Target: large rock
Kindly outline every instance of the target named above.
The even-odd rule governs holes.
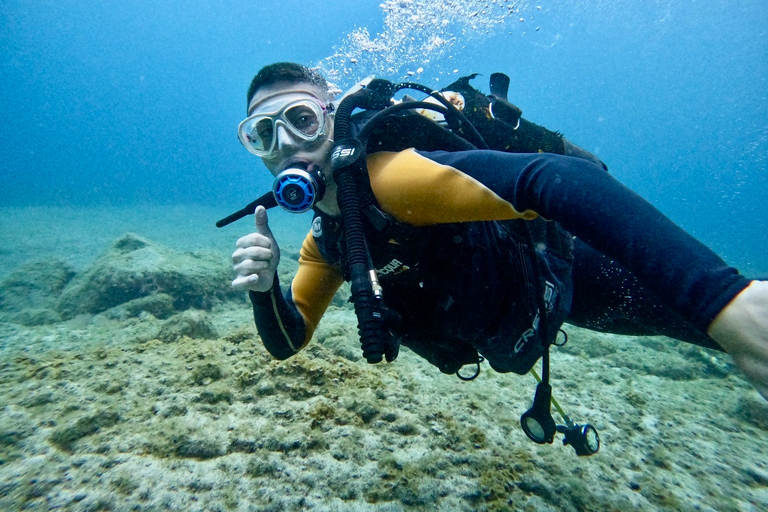
[[[170,295],[175,311],[185,310],[189,308],[209,309],[219,301],[237,298],[242,299],[242,294],[233,292],[229,284],[231,280],[230,263],[219,252],[197,251],[193,253],[181,253],[154,243],[135,234],[129,232],[114,242],[104,255],[99,257],[88,270],[74,277],[62,292],[58,307],[61,317],[70,318],[83,313],[94,314],[140,298],[160,294]]]
[[[59,299],[59,295],[75,274],[74,270],[64,262],[55,260],[33,262],[22,266],[11,273],[0,285],[0,314],[5,320],[25,325],[38,325],[54,323],[61,321],[56,308]]]

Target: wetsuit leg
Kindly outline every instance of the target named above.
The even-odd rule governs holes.
[[[577,237],[574,241],[574,259],[573,276],[574,294],[571,310],[566,322],[596,331],[639,336],[652,335],[662,335],[717,350],[722,350],[713,340],[696,329],[668,307],[630,272],[613,260],[595,250]]]

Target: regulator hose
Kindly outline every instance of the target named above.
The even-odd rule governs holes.
[[[351,284],[351,297],[358,320],[358,331],[364,356],[368,363],[379,363],[385,356],[388,363],[396,359],[399,349],[399,342],[389,332],[385,325],[385,317],[380,288],[373,268],[365,239],[356,176],[366,172],[365,163],[365,148],[359,140],[349,137],[349,120],[355,108],[382,108],[380,96],[385,95],[388,102],[389,91],[372,89],[368,87],[344,99],[339,106],[335,118],[334,139],[335,141],[331,156],[334,179],[337,185],[337,199],[342,215],[347,251],[347,259]]]

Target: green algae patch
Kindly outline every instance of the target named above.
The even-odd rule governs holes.
[[[177,457],[199,459],[203,460],[216,458],[221,456],[226,453],[223,447],[213,439],[197,438],[186,436],[180,436],[174,440],[173,452]]]
[[[85,437],[95,434],[104,428],[108,428],[115,425],[120,421],[120,417],[116,412],[106,411],[102,411],[79,419],[73,423],[69,425],[55,429],[49,437],[50,442],[62,450],[71,453],[76,442]]]
[[[413,462],[399,462],[395,456],[384,456],[378,462],[378,480],[374,481],[364,492],[365,500],[370,504],[394,501],[413,507],[422,507],[434,504],[439,497],[447,493],[447,489],[437,476],[450,466],[443,455],[433,453]]]

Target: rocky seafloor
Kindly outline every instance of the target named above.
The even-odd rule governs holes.
[[[244,294],[230,292],[228,254],[209,250],[180,252],[129,233],[114,240],[100,257],[79,269],[59,260],[34,261],[5,274],[0,290],[0,510],[367,511],[447,510],[591,511],[768,511],[768,406],[738,373],[725,355],[664,338],[612,336],[566,326],[570,342],[552,353],[552,376],[556,398],[573,420],[592,423],[600,432],[602,448],[594,457],[578,457],[557,438],[553,446],[532,444],[520,429],[519,417],[530,405],[536,384],[532,377],[496,374],[486,366],[472,383],[442,374],[405,348],[393,364],[368,365],[361,356],[356,335],[356,320],[343,294],[332,304],[308,350],[284,362],[273,361],[260,344]],[[287,283],[295,267],[290,249],[284,252],[281,281]]]

